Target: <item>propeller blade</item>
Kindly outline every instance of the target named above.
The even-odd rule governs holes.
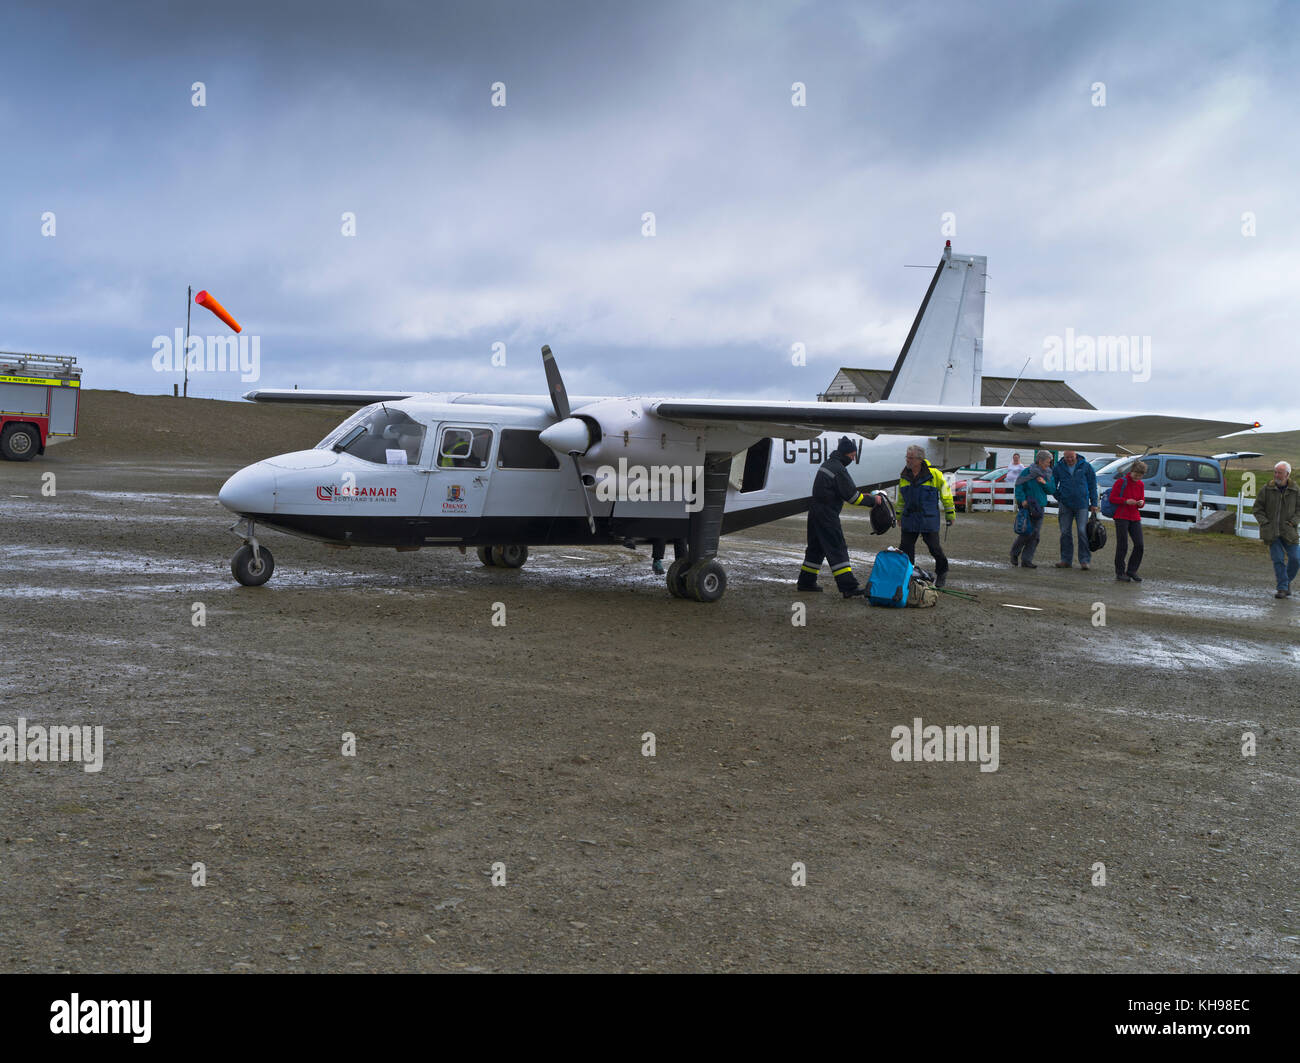
[[[560,419],[568,418],[570,414],[570,406],[566,390],[549,345],[544,345],[541,349],[543,365],[555,416]]]
[[[584,482],[579,464],[577,454],[571,455],[575,471],[577,474],[579,487],[584,503],[586,509],[590,532],[593,536],[596,530],[593,510],[592,510],[587,488]]]

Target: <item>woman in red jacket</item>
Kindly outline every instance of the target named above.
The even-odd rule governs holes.
[[[1145,492],[1142,478],[1148,470],[1146,464],[1138,460],[1112,486],[1109,493],[1110,500],[1116,507],[1114,522],[1116,534],[1115,570],[1117,580],[1124,582],[1142,582],[1141,577],[1136,573],[1144,553],[1143,530],[1141,519],[1141,511],[1145,503]],[[1130,536],[1134,545],[1126,566],[1125,561]]]

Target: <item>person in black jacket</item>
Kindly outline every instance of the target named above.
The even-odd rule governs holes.
[[[857,456],[857,446],[849,437],[842,437],[835,451],[821,465],[814,480],[808,518],[807,547],[796,589],[802,591],[821,591],[817,578],[823,559],[829,563],[838,588],[846,599],[862,595],[863,591],[853,574],[840,519],[840,511],[845,502],[854,505],[877,505],[885,502],[884,495],[868,495],[857,488],[846,466]]]

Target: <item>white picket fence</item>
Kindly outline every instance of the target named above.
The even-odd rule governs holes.
[[[1186,531],[1210,509],[1235,509],[1234,534],[1243,537],[1259,539],[1258,524],[1250,510],[1255,500],[1242,492],[1236,497],[1213,494],[1200,490],[1194,493],[1175,493],[1164,487],[1147,496],[1142,518],[1143,525]],[[1014,487],[987,481],[968,481],[966,488],[965,512],[1015,511]],[[1045,509],[1046,514],[1054,514],[1058,511],[1054,505]]]

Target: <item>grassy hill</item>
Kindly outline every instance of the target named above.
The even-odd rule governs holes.
[[[138,395],[124,392],[89,389],[82,392],[77,439],[52,447],[45,457],[59,460],[168,459],[197,459],[242,464],[277,454],[312,447],[352,411],[346,407],[278,406],[206,399]]]
[[[1260,451],[1264,456],[1257,459],[1246,459],[1230,463],[1229,469],[1271,470],[1278,461],[1284,460],[1300,469],[1300,431],[1267,433],[1252,433],[1231,438],[1206,441],[1162,448],[1166,450],[1208,455],[1239,450]]]

